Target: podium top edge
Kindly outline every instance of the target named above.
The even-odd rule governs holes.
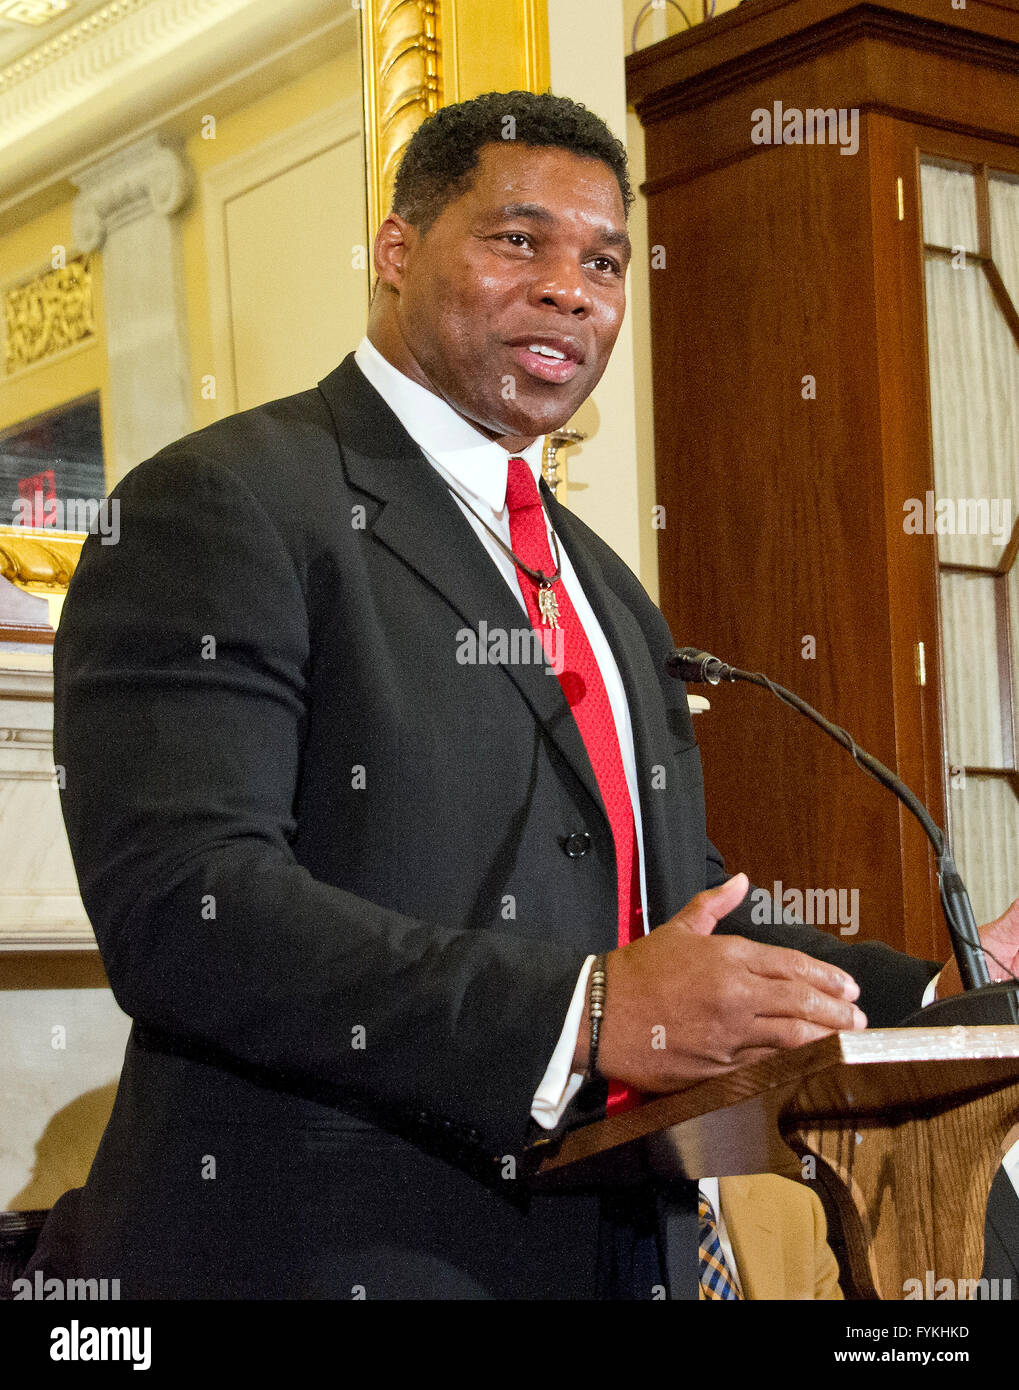
[[[917,1027],[878,1029],[839,1033],[837,1037],[842,1060],[848,1065],[918,1061],[976,1060],[1019,1057],[1019,1025],[953,1025],[924,1028]]]

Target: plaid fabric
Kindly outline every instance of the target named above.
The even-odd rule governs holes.
[[[710,1300],[737,1300],[741,1297],[725,1259],[718,1233],[716,1218],[711,1204],[705,1196],[701,1193],[698,1206],[700,1223],[699,1274],[702,1296]]]

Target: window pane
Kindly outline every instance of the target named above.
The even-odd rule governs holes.
[[[975,177],[972,172],[945,168],[933,164],[921,163],[921,193],[924,239],[927,243],[949,247],[961,246],[972,252],[979,251],[975,194]]]
[[[994,299],[984,271],[972,261],[960,268],[945,259],[930,258],[926,266],[928,338],[936,505],[925,509],[925,520],[938,536],[938,551],[942,561],[996,567],[1009,537],[1019,488],[1019,351]]]
[[[86,532],[99,504],[107,496],[98,396],[67,405],[13,428],[0,441],[0,525],[18,524]]]
[[[989,195],[991,219],[991,257],[1000,273],[1015,307],[1019,310],[1019,176],[1001,173],[989,175]]]
[[[1004,767],[1004,759],[996,636],[995,581],[991,576],[943,573],[941,577],[943,651],[947,725],[946,745],[950,766]]]
[[[963,786],[952,785],[950,792],[953,849],[960,872],[968,889],[978,925],[998,917],[1019,893],[1019,801],[1005,779],[967,776]]]

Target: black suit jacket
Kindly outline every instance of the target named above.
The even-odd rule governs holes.
[[[616,942],[614,842],[585,749],[556,678],[539,665],[460,664],[464,628],[520,629],[523,612],[434,470],[349,355],[318,388],[238,415],[189,436],[131,471],[116,488],[122,536],[116,546],[89,536],[67,598],[55,648],[55,762],[66,770],[62,807],[82,893],[118,1003],[134,1020],[116,1104],[87,1184],[58,1203],[34,1263],[50,1272],[121,1278],[122,1296],[382,1297],[409,1296],[586,1297],[594,1294],[600,1206],[592,1194],[529,1196],[509,1162],[529,1143],[531,1100],[556,1045],[583,958]],[[726,874],[706,835],[700,763],[684,689],[662,667],[673,641],[664,620],[620,558],[545,491],[550,514],[619,664],[631,711],[643,822],[650,921],[660,923]],[[725,928],[806,949],[854,972],[872,1023],[890,1022],[915,1005],[932,968],[874,944],[849,945],[805,928],[752,926],[744,907]],[[605,1089],[590,1086],[570,1122],[598,1113]],[[590,835],[589,852],[570,858],[563,845],[574,831]]]
[[[992,1283],[987,1295],[1001,1299],[1019,1300],[1019,1199],[1006,1171],[999,1167],[990,1190],[985,1225],[985,1256],[981,1277],[989,1281],[998,1280],[997,1289]]]

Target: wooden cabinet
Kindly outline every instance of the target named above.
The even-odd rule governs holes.
[[[942,825],[949,818],[953,731],[946,723],[944,642],[966,642],[966,631],[943,631],[942,592],[945,554],[938,534],[908,526],[910,503],[938,495],[927,333],[922,167],[946,167],[997,178],[1007,194],[1019,171],[1019,9],[1014,2],[890,0],[868,5],[835,0],[752,0],[737,9],[628,58],[626,85],[646,135],[657,489],[666,524],[659,536],[662,606],[677,638],[791,686],[902,775]],[[857,891],[859,935],[939,959],[948,951],[928,842],[912,818],[818,731],[760,690],[734,685],[714,690],[711,712],[698,721],[707,787],[709,830],[730,865],[768,888]],[[1004,734],[996,769],[1019,813],[1014,704],[1019,595],[1006,570],[995,637]],[[1010,479],[1011,523],[1019,505],[1018,400],[989,413],[971,402],[995,458],[989,477]],[[1012,319],[1000,294],[996,302],[1015,354],[1019,336],[1012,289]],[[968,267],[988,249],[986,197]],[[1015,561],[1015,526],[997,550],[997,562]],[[854,923],[818,923],[850,936]],[[990,279],[995,261],[988,255],[976,263]],[[1012,380],[1008,361],[991,391]],[[1014,828],[1001,831],[1005,854]]]

